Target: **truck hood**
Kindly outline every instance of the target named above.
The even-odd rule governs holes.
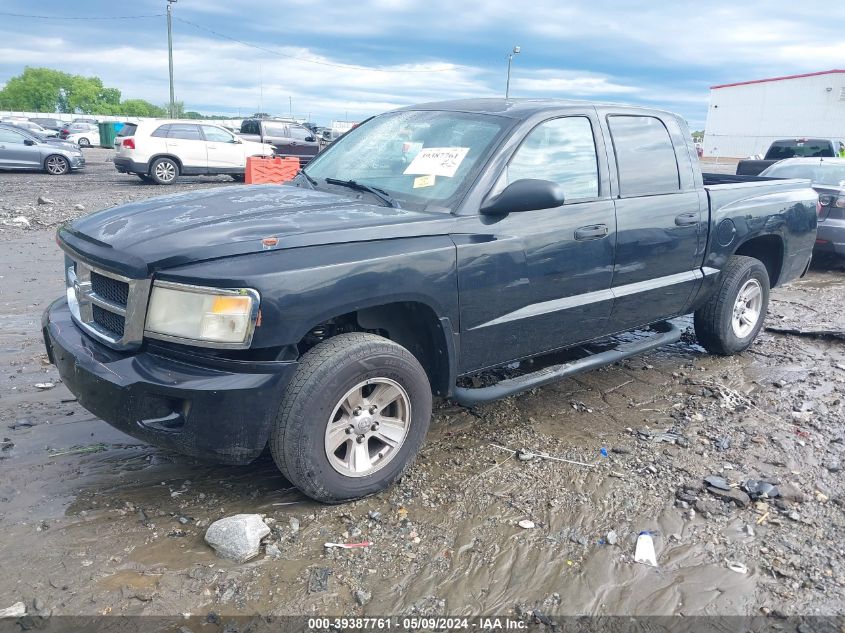
[[[450,213],[417,211],[380,206],[333,193],[285,185],[238,185],[157,197],[104,210],[76,220],[59,230],[59,242],[104,267],[132,276],[147,275],[154,270],[201,261],[268,250],[346,242],[448,234],[456,219]]]

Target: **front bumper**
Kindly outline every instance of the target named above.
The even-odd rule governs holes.
[[[845,257],[845,220],[833,218],[830,218],[818,224],[817,236],[815,250],[821,252],[831,252],[843,257]]]
[[[195,365],[147,351],[128,353],[113,350],[95,341],[79,329],[73,321],[66,300],[60,299],[49,306],[42,317],[42,330],[49,358],[56,366],[64,382],[82,406],[114,427],[144,442],[193,456],[229,464],[245,464],[256,458],[264,449],[285,388],[297,366],[296,362],[243,363],[238,371]]]
[[[85,165],[85,160],[83,155],[72,154],[69,158],[70,169],[74,170],[83,168]]]

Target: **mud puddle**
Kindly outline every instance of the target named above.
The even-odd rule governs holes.
[[[61,260],[47,232],[38,231],[5,242],[0,258],[0,362],[0,437],[13,445],[0,453],[1,608],[21,600],[57,614],[309,614],[521,614],[536,609],[545,614],[677,614],[838,613],[845,597],[842,470],[845,355],[841,342],[764,332],[750,351],[734,358],[709,357],[687,334],[681,343],[472,411],[443,402],[438,406],[426,446],[413,468],[394,488],[372,498],[332,508],[315,504],[291,488],[266,455],[247,467],[220,467],[148,447],[97,420],[78,405],[45,360],[37,326],[42,307],[61,293]],[[266,514],[281,558],[262,556],[241,566],[218,558],[202,539],[212,520],[242,512]],[[771,324],[843,313],[845,284],[833,272],[814,270],[803,281],[773,292]],[[749,477],[775,479],[790,495],[761,504],[741,498],[726,502],[703,488],[703,477],[715,474],[737,483]],[[632,562],[637,534],[653,533],[658,568]],[[584,462],[585,466],[539,458],[525,461],[493,445]],[[367,550],[325,550],[324,542],[373,541]],[[743,563],[748,573],[733,572],[726,561]],[[522,519],[531,519],[535,528],[519,528]]]

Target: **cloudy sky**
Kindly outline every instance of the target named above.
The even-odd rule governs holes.
[[[841,1],[681,2],[582,0],[450,0],[356,0],[352,2],[317,0],[180,0],[174,6],[174,55],[176,95],[192,111],[248,115],[259,109],[277,114],[293,113],[326,125],[333,119],[356,119],[409,103],[459,97],[504,95],[508,49],[519,44],[523,50],[514,62],[510,95],[596,99],[657,105],[683,113],[695,130],[703,128],[710,85],[842,67],[845,63],[845,6]],[[0,5],[0,85],[30,64],[101,77],[107,85],[121,89],[124,98],[143,98],[162,105],[168,100],[165,0],[43,2],[4,0]],[[8,13],[79,18],[74,20],[15,17]],[[157,15],[96,21],[89,18]]]

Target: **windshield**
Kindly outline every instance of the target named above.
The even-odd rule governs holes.
[[[832,157],[834,156],[830,141],[819,139],[803,139],[805,140],[785,141],[777,141],[773,143],[765,156],[765,160],[780,160],[793,157]]]
[[[823,162],[786,164],[782,165],[777,164],[770,167],[760,174],[764,176],[780,178],[795,178],[810,179],[813,185],[845,186],[845,161],[835,163]]]
[[[316,157],[307,167],[307,174],[323,186],[326,178],[355,182],[385,190],[403,206],[448,208],[465,193],[487,156],[511,121],[502,117],[446,111],[401,111],[378,116],[355,128]]]

